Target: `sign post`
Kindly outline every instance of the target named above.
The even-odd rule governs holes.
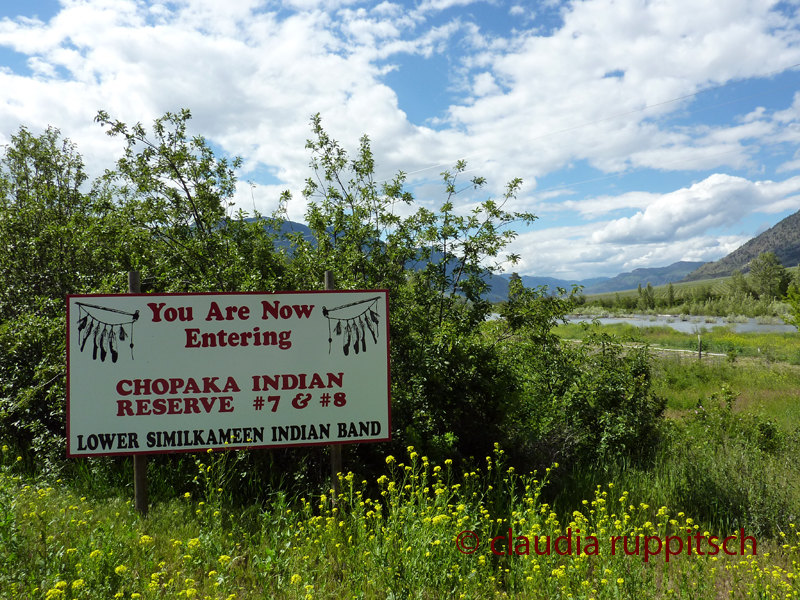
[[[147,517],[149,503],[148,494],[147,467],[147,457],[144,455],[133,455],[134,484],[134,505],[137,512],[144,517]],[[136,271],[132,271],[128,273],[128,294],[139,294],[141,290],[140,285],[140,272]]]
[[[144,514],[147,509],[144,454],[156,453],[320,445],[332,445],[332,471],[336,469],[335,484],[342,466],[339,444],[388,441],[390,437],[390,412],[388,291],[372,290],[260,293],[136,294],[138,275],[130,275],[128,295],[70,295],[67,299],[67,456],[134,455],[136,506]]]
[[[331,469],[332,493],[334,505],[338,504],[338,499],[340,492],[340,484],[338,476],[342,469],[342,458],[341,445],[334,444],[330,446],[331,460]],[[325,290],[330,291],[335,290],[335,283],[333,271],[326,270],[324,276],[324,282]],[[332,344],[332,337],[330,341]]]

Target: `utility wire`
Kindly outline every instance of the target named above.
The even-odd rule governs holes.
[[[698,157],[693,157],[688,159],[684,159],[663,164],[656,167],[643,167],[630,171],[572,183],[537,190],[533,193],[541,193],[565,188],[577,185],[610,179],[617,177],[622,177],[631,174],[655,168],[661,168],[692,161],[699,161],[714,157],[742,151],[741,147],[736,149]],[[784,139],[777,143],[800,140],[800,136]]]
[[[406,173],[405,176],[412,175],[436,168],[445,167],[459,160],[464,160],[517,145],[522,143],[536,141],[597,124],[662,106],[725,88],[752,80],[767,77],[799,67],[800,62],[783,68],[733,81],[717,86],[650,105],[617,114],[590,122],[521,140],[507,144],[478,151],[470,155]],[[388,178],[377,181],[376,183],[384,183],[392,178]],[[783,89],[790,86],[785,86],[777,89]],[[701,109],[696,112],[708,109]],[[671,116],[664,119],[675,117]],[[749,97],[740,100],[748,99]]]
[[[688,112],[684,113],[683,117],[725,106],[741,101],[750,99],[785,89],[796,87],[795,85],[790,85],[776,88],[756,94]],[[658,169],[683,162],[694,160],[701,160],[742,150],[744,148],[737,148],[737,149],[697,158],[686,159],[679,161],[646,167],[648,169]],[[645,169],[645,168],[631,171],[571,184],[534,191],[538,192],[561,188],[615,177],[621,177],[627,174],[637,172]],[[583,139],[568,143],[555,146],[554,149],[561,149],[580,144],[585,144],[607,138],[610,134],[603,134],[605,135],[589,139]],[[440,181],[439,179],[430,179],[406,184],[405,187],[415,187],[431,183],[436,183]],[[670,115],[651,122],[655,124],[681,117],[674,115]],[[482,167],[475,167],[462,171],[461,174],[472,172]],[[800,138],[786,138],[775,143],[782,143],[799,139]],[[621,131],[611,132],[611,135],[618,135]]]

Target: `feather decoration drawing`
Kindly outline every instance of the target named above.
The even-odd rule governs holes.
[[[97,360],[99,355],[100,361],[104,363],[109,353],[111,357],[111,362],[116,363],[119,357],[118,342],[128,339],[131,350],[131,357],[133,361],[133,327],[139,316],[138,310],[133,313],[86,303],[76,302],[78,309],[78,338],[80,342],[80,351],[83,352],[90,337],[93,339],[92,359]],[[100,317],[95,311],[102,311],[122,315],[122,318]],[[122,325],[130,325],[130,336],[125,329]]]
[[[367,352],[367,332],[368,330],[375,344],[378,342],[380,319],[378,311],[378,303],[381,297],[375,297],[346,304],[329,309],[322,307],[322,312],[328,321],[329,336],[328,341],[330,354],[334,335],[338,337],[343,337],[343,344],[342,348],[344,356],[349,356],[351,347],[356,355]],[[349,311],[345,310],[353,307],[360,307]],[[361,310],[361,305],[365,305]]]

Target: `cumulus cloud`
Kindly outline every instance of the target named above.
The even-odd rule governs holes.
[[[756,210],[760,212],[773,212],[776,206],[786,206],[787,199],[790,207],[800,209],[800,197],[787,195],[795,194],[800,188],[800,177],[795,177],[783,182],[751,182],[746,179],[719,174],[715,174],[700,183],[662,196],[631,217],[625,217],[611,221],[592,234],[591,241],[595,243],[622,243],[665,242],[685,240],[703,234],[714,227],[729,227]]]
[[[523,233],[513,244],[513,251],[523,256],[523,264],[514,268],[519,274],[546,275],[559,271],[566,277],[585,278],[603,274],[611,275],[641,267],[667,265],[680,260],[693,261],[717,260],[740,246],[752,236],[722,233],[752,214],[767,214],[800,209],[800,176],[780,182],[756,181],[716,173],[693,186],[662,194],[636,192],[579,201],[565,200],[558,210],[571,210],[589,219],[611,214],[618,210],[641,208],[629,217],[600,220],[573,227],[555,227]],[[763,225],[753,235],[765,229]]]
[[[715,255],[739,240],[709,234],[714,227],[730,227],[756,210],[768,214],[797,209],[798,179],[756,182],[724,173],[753,174],[764,168],[766,150],[779,148],[785,155],[775,173],[800,170],[800,159],[792,155],[800,143],[800,92],[788,107],[743,106],[738,119],[701,125],[689,120],[697,91],[800,63],[800,37],[794,15],[772,2],[699,0],[643,3],[636,0],[588,0],[563,4],[556,21],[544,23],[520,4],[479,3],[507,20],[505,31],[458,14],[456,9],[477,10],[478,0],[423,0],[411,8],[388,0],[371,5],[353,0],[246,0],[224,3],[213,0],[166,2],[134,0],[62,0],[59,12],[49,20],[15,17],[0,19],[0,46],[24,56],[25,69],[0,68],[0,144],[23,123],[35,132],[53,123],[75,141],[95,174],[112,165],[122,148],[91,121],[101,107],[120,120],[148,124],[169,109],[192,108],[194,129],[227,154],[244,156],[247,173],[269,173],[254,190],[238,190],[239,204],[270,212],[283,188],[299,192],[308,173],[309,115],[321,112],[325,128],[347,148],[356,148],[361,134],[370,134],[381,178],[403,169],[422,202],[435,205],[441,189],[430,183],[457,158],[469,157],[470,173],[488,177],[486,193],[497,197],[506,181],[519,176],[527,182],[513,208],[534,209],[543,216],[536,234],[526,233],[518,240],[530,270],[543,274],[583,269],[611,273],[622,265]],[[411,124],[386,77],[409,57],[445,56],[448,102],[422,126]],[[579,193],[577,187],[550,190],[539,182],[561,171],[568,187],[574,165],[586,165],[594,178],[647,170],[686,175],[675,191],[640,189],[617,194]],[[300,220],[305,206],[299,201],[290,207],[290,217]],[[466,207],[478,200],[474,195],[457,201]],[[541,9],[559,5],[548,0]]]

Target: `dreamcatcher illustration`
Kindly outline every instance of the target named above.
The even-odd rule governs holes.
[[[78,317],[78,333],[80,344],[80,351],[83,352],[91,337],[93,349],[92,358],[97,361],[99,355],[101,361],[105,362],[106,358],[110,353],[112,362],[116,363],[119,356],[118,348],[120,342],[128,340],[131,351],[131,357],[133,361],[133,326],[139,317],[139,310],[131,313],[91,304],[76,302],[79,310]],[[104,320],[91,313],[90,309],[98,310],[121,315],[129,319],[122,321],[118,318],[105,317],[110,320]],[[129,331],[126,331],[125,326],[129,326]]]
[[[328,319],[329,337],[329,353],[330,353],[334,333],[343,339],[343,352],[345,356],[349,355],[351,346],[356,355],[367,350],[367,335],[371,336],[375,344],[377,344],[379,333],[380,316],[378,312],[378,302],[381,297],[374,297],[328,309],[322,306],[322,313]],[[353,311],[345,311],[345,309],[361,305],[367,305],[363,310],[353,315]],[[334,313],[339,310],[339,317]]]

